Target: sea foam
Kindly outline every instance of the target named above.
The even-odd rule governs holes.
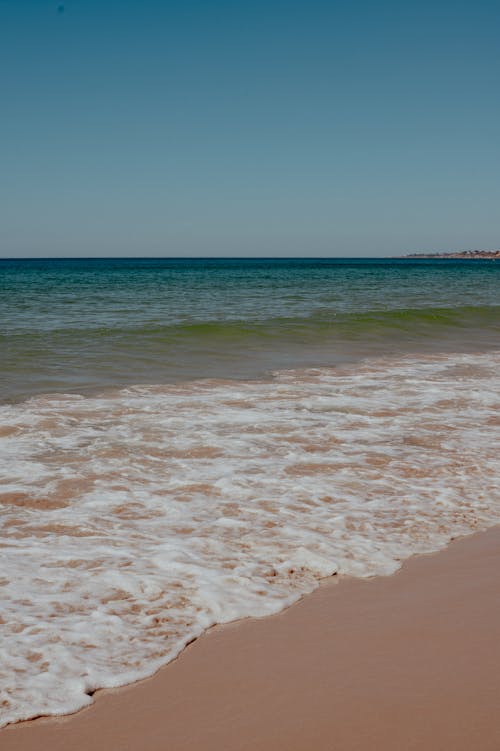
[[[44,714],[70,713],[90,703],[94,689],[121,685],[152,674],[212,624],[275,613],[314,588],[319,579],[336,573],[363,576],[393,573],[409,555],[437,550],[452,538],[500,522],[498,447],[500,443],[500,354],[369,360],[355,366],[279,372],[268,382],[201,381],[173,386],[135,387],[91,397],[51,395],[0,408],[1,538],[0,549],[0,724]]]

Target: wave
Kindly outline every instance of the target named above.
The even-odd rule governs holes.
[[[122,685],[151,674],[212,624],[277,612],[314,588],[322,577],[338,574],[365,576],[393,573],[409,555],[437,550],[454,537],[491,526],[500,520],[498,477],[500,351],[495,354],[382,358],[339,367],[280,371],[268,382],[206,380],[174,385],[136,386],[88,397],[67,394],[39,396],[0,408],[0,454],[2,553],[0,584],[3,659],[0,669],[0,724],[44,714],[64,714],[91,703],[94,689]]]
[[[234,319],[186,320],[169,323],[149,322],[138,324],[132,321],[119,325],[55,326],[49,329],[37,329],[35,321],[32,329],[0,333],[0,342],[23,339],[34,340],[39,338],[62,337],[70,339],[86,336],[98,339],[118,336],[156,339],[164,342],[181,339],[243,339],[251,337],[280,337],[305,333],[321,336],[338,333],[355,333],[369,332],[374,329],[386,329],[417,328],[421,325],[436,327],[500,326],[500,305],[476,306],[407,308],[384,310],[375,309],[361,312],[335,312],[327,308],[322,308],[305,317],[285,317],[255,318],[247,320]]]

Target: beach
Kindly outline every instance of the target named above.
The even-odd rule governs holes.
[[[400,694],[403,677],[425,663],[424,652],[443,652],[441,679],[422,674],[419,698],[408,696],[407,707],[430,696],[437,707],[460,699],[445,682],[464,658],[445,651],[449,643],[462,648],[469,637],[444,638],[442,620],[434,623],[438,595],[452,621],[468,623],[486,603],[490,569],[483,543],[449,543],[488,530],[500,523],[499,466],[500,318],[497,265],[479,261],[265,261],[83,261],[7,262],[0,266],[3,382],[0,424],[1,619],[0,724],[2,735],[18,744],[33,717],[56,717],[46,727],[67,727],[79,738],[74,724],[94,716],[90,729],[110,721],[114,732],[130,720],[111,719],[114,697],[130,696],[144,737],[161,722],[146,713],[154,706],[172,729],[172,742],[183,748],[185,727],[204,733],[218,715],[218,732],[233,732],[235,717],[241,720],[237,743],[267,743],[279,724],[305,745],[322,723],[345,715],[355,729],[354,708],[385,697],[386,707]],[[477,568],[474,590],[445,586],[441,566],[459,583],[472,582],[461,570]],[[210,656],[221,638],[218,656],[179,675],[177,671],[197,654]],[[409,663],[419,631],[406,632],[422,615],[419,659]],[[474,728],[484,711],[468,696],[470,723]],[[483,556],[481,565],[468,566],[469,544]],[[138,698],[171,675],[170,688]],[[477,625],[479,633],[497,623],[486,613]],[[294,632],[278,632],[302,613]],[[464,672],[459,685],[480,687]],[[374,591],[376,610],[362,611]],[[412,612],[411,624],[393,619]],[[267,669],[264,676],[251,673],[259,664]],[[317,736],[329,743],[329,729]],[[237,684],[224,684],[229,672]]]
[[[288,610],[269,618],[247,620],[214,628],[187,648],[178,659],[158,672],[153,678],[123,689],[97,692],[95,705],[67,718],[35,720],[0,730],[2,751],[116,749],[149,751],[207,749],[267,750],[304,749],[355,751],[373,750],[466,751],[475,748],[492,751],[500,746],[498,699],[500,688],[500,598],[500,528],[453,542],[444,552],[411,558],[395,575],[361,580],[333,577]]]
[[[500,299],[498,101],[500,5],[491,3],[189,3],[5,2],[0,3],[2,66],[0,276],[0,751],[500,751]]]

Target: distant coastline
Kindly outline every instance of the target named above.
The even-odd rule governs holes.
[[[500,259],[500,250],[470,250],[466,251],[455,251],[447,252],[425,253],[412,253],[404,256],[404,258],[414,259],[423,258],[463,259],[470,259],[479,260],[488,259],[495,260]]]

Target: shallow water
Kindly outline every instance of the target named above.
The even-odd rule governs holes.
[[[327,260],[117,260],[0,261],[0,399],[11,400],[49,391],[87,393],[105,387],[142,383],[163,383],[207,377],[255,378],[278,368],[336,364],[369,356],[409,352],[474,351],[498,347],[500,336],[500,264],[491,261]]]

